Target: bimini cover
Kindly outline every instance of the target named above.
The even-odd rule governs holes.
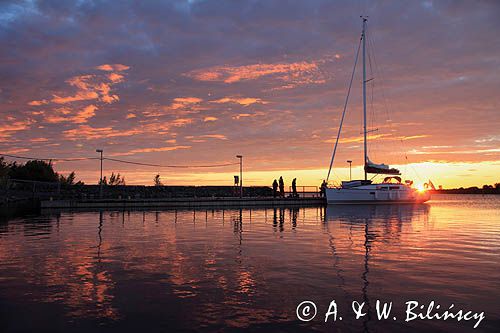
[[[384,164],[377,164],[372,162],[368,159],[366,164],[365,165],[365,170],[367,173],[378,174],[379,174],[400,175],[401,174],[399,170],[394,168],[390,168],[388,165]]]
[[[392,179],[396,180],[399,183],[401,183],[401,177],[397,176],[388,176],[390,177],[385,177],[383,181],[384,183],[388,183],[391,182]]]

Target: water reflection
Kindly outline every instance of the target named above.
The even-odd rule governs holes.
[[[393,323],[381,325],[373,316],[375,300],[380,298],[397,301],[416,296],[425,298],[436,297],[465,303],[470,306],[494,307],[500,275],[497,270],[500,254],[495,217],[488,206],[474,211],[483,233],[457,233],[456,225],[442,223],[443,206],[416,205],[384,206],[338,206],[323,208],[228,209],[143,211],[49,212],[44,216],[11,221],[0,227],[0,302],[10,304],[31,302],[49,305],[62,305],[63,317],[54,323],[46,322],[40,329],[50,330],[57,326],[69,329],[82,322],[127,330],[128,325],[152,328],[165,325],[172,329],[221,331],[225,327],[250,329],[264,325],[271,331],[304,328],[329,331],[333,326],[325,326],[321,319],[300,327],[295,316],[295,307],[302,299],[313,299],[323,308],[334,298],[346,310],[352,300],[364,301],[372,313],[357,321],[350,318],[336,324],[335,329],[359,331],[404,331],[409,328]],[[468,244],[468,262],[464,264],[462,247],[448,243],[451,234],[463,244]],[[445,209],[446,216],[461,223],[462,228],[468,228],[468,224],[456,217],[468,215],[465,211],[452,215],[453,211]],[[489,254],[485,254],[484,241],[491,245]],[[37,309],[50,315],[53,308]],[[480,276],[469,273],[477,271],[485,272]],[[444,258],[435,253],[447,253]],[[460,326],[454,326],[455,331],[460,331]],[[14,323],[15,315],[8,320]]]
[[[403,223],[412,221],[415,215],[423,218],[427,222],[430,206],[425,204],[417,205],[339,205],[327,206],[324,213],[325,223],[327,231],[330,237],[330,244],[332,252],[335,257],[335,267],[339,275],[342,270],[339,266],[333,238],[332,234],[329,228],[329,223],[338,223],[348,228],[352,245],[352,232],[353,228],[362,229],[364,238],[363,243],[364,258],[363,259],[363,270],[361,274],[362,286],[361,285],[362,297],[362,302],[364,302],[367,313],[363,318],[363,332],[370,332],[368,324],[372,319],[372,314],[375,310],[369,297],[369,289],[370,255],[373,243],[383,237],[383,241],[387,241],[398,239],[402,230]],[[382,223],[385,232],[381,234],[378,233],[379,227],[372,231],[372,224],[377,224]],[[344,278],[339,276],[343,284],[345,284]]]
[[[103,218],[103,213],[101,210],[99,213],[98,236],[98,240],[99,239],[97,247],[97,256],[99,263],[101,260],[101,255],[102,237]],[[123,216],[124,218],[124,213]]]
[[[368,310],[362,321],[363,323],[363,332],[370,332],[368,324],[372,319],[374,308],[369,296],[369,289],[370,257],[373,243],[380,239],[385,242],[393,241],[399,239],[403,227],[403,223],[412,221],[415,216],[423,217],[427,221],[430,207],[427,205],[333,205],[325,208],[324,215],[326,228],[330,238],[329,240],[335,260],[335,266],[338,276],[342,282],[341,288],[345,286],[345,281],[341,274],[343,270],[339,267],[338,258],[335,247],[334,238],[329,227],[330,223],[334,224],[336,223],[349,229],[349,238],[352,246],[352,234],[353,228],[360,229],[363,231],[363,269],[360,277],[362,282],[361,286],[362,300],[365,304],[365,308]],[[378,226],[374,228],[371,224],[379,224],[380,222],[383,226],[384,233],[379,233],[380,227]]]

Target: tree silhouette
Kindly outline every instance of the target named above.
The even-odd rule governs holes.
[[[66,185],[83,185],[85,184],[81,181],[75,182],[75,180],[76,176],[75,171],[73,171],[66,177],[63,175],[59,175],[59,180],[61,184]]]
[[[8,175],[10,170],[10,165],[5,162],[4,157],[0,157],[0,178],[1,180],[6,179]]]
[[[16,162],[7,163],[2,156],[0,158],[0,180],[4,181],[8,179],[15,179],[32,181],[53,182],[59,182],[66,185],[84,185],[82,181],[75,182],[76,178],[76,173],[73,171],[66,177],[55,172],[51,161],[47,162],[42,160],[30,160],[23,164],[19,164]]]
[[[118,173],[115,175],[113,171],[107,183],[107,185],[113,186],[120,185],[125,185],[125,177],[122,176]],[[106,182],[103,183],[106,184]],[[105,181],[105,176],[104,179]]]
[[[154,185],[157,186],[163,186],[163,184],[160,178],[160,176],[158,173],[156,176],[155,174],[154,181]]]
[[[18,164],[15,162],[10,165],[9,177],[13,179],[29,180],[36,181],[57,182],[59,178],[58,174],[54,171],[51,160],[48,162],[40,160],[31,160],[23,164]]]

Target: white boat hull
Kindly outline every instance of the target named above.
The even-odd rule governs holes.
[[[430,193],[426,191],[421,192],[413,188],[402,185],[398,186],[398,189],[388,189],[392,186],[381,184],[371,184],[373,185],[368,185],[350,188],[327,188],[326,193],[327,203],[347,204],[345,203],[353,204],[358,203],[362,204],[371,203],[422,203],[428,201],[430,198]]]

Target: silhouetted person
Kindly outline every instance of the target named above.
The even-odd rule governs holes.
[[[282,176],[280,176],[279,181],[280,196],[283,197],[285,196],[284,186],[284,182]]]
[[[273,196],[275,199],[277,195],[278,183],[276,179],[275,178],[272,185],[273,189]]]
[[[295,207],[294,208],[290,208],[290,212],[292,223],[292,230],[296,230],[295,229],[297,225],[297,219],[299,211],[299,208]]]
[[[292,196],[294,197],[298,197],[296,186],[296,179],[295,177],[292,181]]]
[[[326,196],[326,192],[327,184],[326,180],[323,180],[323,181],[320,187],[320,197],[322,197]]]

